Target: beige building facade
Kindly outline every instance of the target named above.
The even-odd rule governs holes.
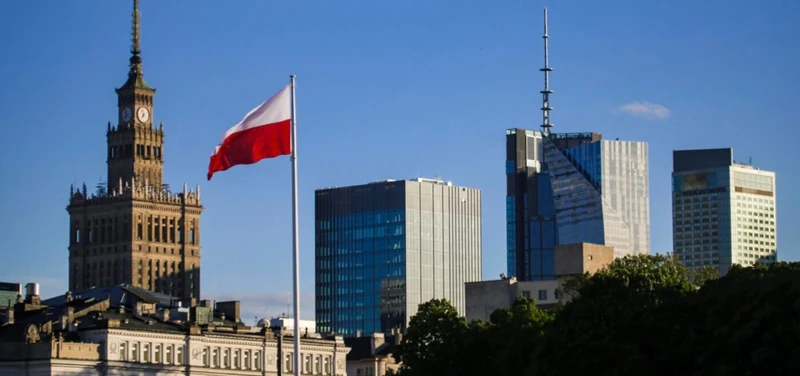
[[[185,301],[200,297],[200,217],[202,210],[199,187],[190,191],[185,184],[180,192],[173,192],[163,181],[164,149],[164,124],[155,125],[153,118],[155,88],[150,87],[144,80],[139,43],[139,22],[138,1],[134,1],[133,22],[133,44],[127,81],[116,91],[118,98],[118,125],[107,124],[107,149],[108,181],[93,192],[88,192],[85,183],[81,189],[71,188],[69,204],[67,208],[70,217],[69,236],[69,290],[77,291],[95,286],[106,286],[125,283],[178,297]]]
[[[561,245],[555,246],[555,265],[556,279],[532,281],[519,281],[514,277],[488,281],[472,282],[465,284],[466,307],[466,317],[468,321],[478,320],[488,321],[492,313],[499,309],[510,308],[519,296],[535,299],[537,306],[545,308],[568,302],[571,298],[565,288],[565,284],[570,277],[586,273],[593,274],[613,261],[614,257],[614,247],[585,243],[572,244]]]
[[[125,285],[88,290],[82,298],[73,298],[71,294],[42,301],[36,296],[29,296],[17,303],[0,325],[0,375],[212,375],[346,375],[349,349],[341,336],[325,336],[309,331],[303,334],[301,340],[302,371],[296,373],[293,367],[294,354],[292,331],[282,327],[249,327],[238,318],[239,301],[219,302],[213,308],[208,300],[195,307],[167,306],[164,295]]]

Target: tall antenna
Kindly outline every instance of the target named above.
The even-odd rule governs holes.
[[[132,25],[132,44],[131,51],[132,55],[136,56],[141,53],[139,42],[139,18],[140,14],[138,10],[138,0],[133,0]]]
[[[550,112],[552,109],[549,102],[549,95],[554,92],[549,87],[549,73],[553,69],[549,67],[548,44],[548,39],[547,8],[544,8],[544,33],[543,37],[544,43],[544,67],[539,70],[544,72],[544,89],[539,93],[542,93],[543,104],[541,109],[543,114],[543,122],[541,126],[543,135],[546,137],[550,135],[550,130],[554,125],[550,123]]]

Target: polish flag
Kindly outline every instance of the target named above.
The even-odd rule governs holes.
[[[215,172],[224,171],[236,165],[243,165],[252,164],[264,159],[291,154],[291,84],[288,84],[268,100],[250,111],[240,122],[225,132],[222,138],[222,143],[216,147],[210,159],[207,177],[209,181]]]

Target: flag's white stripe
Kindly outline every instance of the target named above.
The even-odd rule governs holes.
[[[246,130],[255,127],[287,120],[291,118],[291,84],[287,85],[269,99],[255,108],[248,112],[240,122],[232,127],[223,134],[222,141],[232,134]],[[215,155],[217,151],[215,148]]]

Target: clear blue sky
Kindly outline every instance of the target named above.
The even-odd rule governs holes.
[[[285,312],[287,294],[291,288],[291,224],[290,161],[285,157],[220,173],[210,183],[204,181],[209,155],[223,131],[286,83],[290,74],[298,75],[298,133],[303,317],[313,315],[313,192],[316,188],[357,184],[376,180],[436,176],[483,191],[483,277],[494,278],[505,271],[504,174],[504,134],[507,127],[537,128],[540,121],[542,7],[550,6],[550,21],[554,132],[598,131],[608,138],[645,141],[650,145],[652,251],[671,251],[670,171],[673,149],[734,147],[735,158],[778,173],[778,243],[780,260],[800,260],[795,218],[800,217],[797,170],[800,109],[800,24],[800,1],[576,1],[568,2],[518,1],[164,1],[142,0],[142,47],[146,80],[157,89],[154,118],[166,126],[165,180],[173,186],[200,184],[206,209],[202,221],[202,292],[205,297],[243,299],[248,316]],[[0,1],[0,71],[4,75],[0,97],[5,142],[0,151],[0,236],[0,281],[40,281],[45,296],[63,293],[67,286],[68,194],[70,183],[86,181],[90,187],[105,177],[105,123],[117,118],[115,89],[125,82],[130,43],[130,1]],[[622,105],[648,101],[636,111],[621,111]]]

